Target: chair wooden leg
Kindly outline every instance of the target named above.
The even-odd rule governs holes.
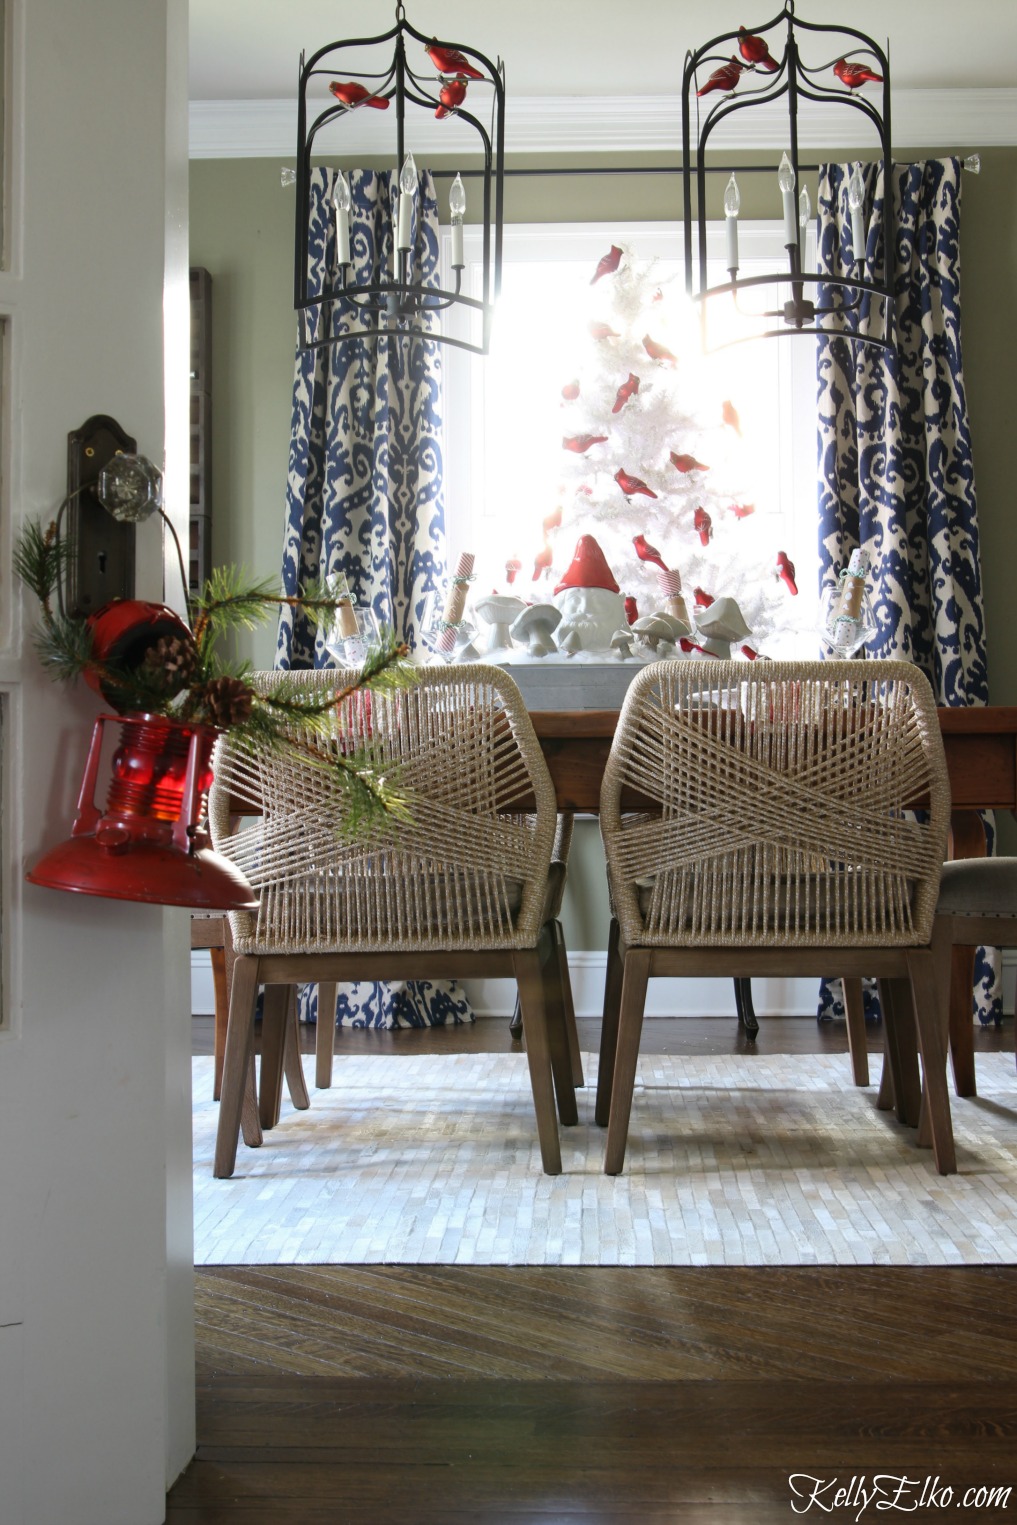
[[[335,1034],[337,984],[319,982],[317,989],[317,1018],[315,1052],[316,1056],[315,1086],[319,1089],[328,1089],[332,1086]]]
[[[233,970],[230,1007],[213,1173],[216,1178],[230,1177],[234,1171],[246,1090],[253,1060],[254,1014],[258,982],[259,960],[254,955],[236,958]],[[245,1142],[254,1143],[245,1130]]]
[[[630,949],[625,953],[621,999],[618,1020],[617,1049],[614,1066],[604,1170],[607,1175],[615,1175],[621,1172],[624,1161],[646,994],[652,953],[645,949]]]
[[[229,993],[226,968],[226,950],[222,947],[213,947],[210,951],[214,998],[214,1057],[213,1100],[219,1100],[221,1093],[222,1077],[229,1009]]]
[[[848,1043],[855,1086],[864,1087],[869,1086],[869,1071],[864,1010],[863,986],[861,978],[843,977],[842,982]]]
[[[514,971],[519,991],[524,1030],[525,1048],[530,1077],[543,1169],[546,1174],[558,1175],[562,1167],[548,1037],[543,1002],[542,979],[539,956],[537,950],[517,950],[513,955]]]
[[[595,1110],[595,1121],[599,1126],[606,1127],[610,1118],[611,1094],[617,1044],[619,1012],[621,999],[623,966],[619,949],[620,929],[616,918],[611,918],[608,938],[604,1001],[598,1069],[598,1077]]]
[[[283,1058],[285,1042],[285,1027],[290,987],[283,985],[265,985],[262,1014],[261,1069],[259,1092],[259,1114],[262,1127],[267,1132],[277,1124],[280,1116],[283,1080]]]
[[[876,1105],[877,1109],[883,1111],[890,1111],[895,1110],[895,1096],[892,1070],[886,1032],[886,1027],[884,1023],[883,1030],[883,1060]]]
[[[542,998],[559,1122],[566,1127],[579,1123],[572,1058],[568,1038],[565,1012],[555,940],[550,923],[542,929],[538,945],[542,984]]]
[[[580,1089],[585,1085],[581,1055],[564,935],[559,920],[549,924],[553,940],[572,1071],[573,1086]]]
[[[916,950],[908,953],[908,963],[923,1077],[922,1118],[919,1129],[919,1143],[922,1143],[923,1122],[929,1129],[937,1172],[942,1175],[954,1173],[957,1167],[947,1078],[948,1014],[945,1008],[948,992],[938,984],[933,953]]]
[[[883,978],[878,983],[883,1014],[884,1038],[888,1061],[891,1069],[896,1113],[899,1121],[907,1125],[918,1127],[921,1100],[921,1086],[911,985],[908,977]]]
[[[292,1104],[296,1110],[308,1110],[310,1105],[300,1050],[297,993],[297,985],[289,985],[285,1021],[285,1033],[283,1053],[283,1066]]]
[[[973,982],[976,951],[975,947],[955,946],[952,954],[949,1041],[956,1094],[961,1097],[974,1097],[977,1093],[974,1054]]]

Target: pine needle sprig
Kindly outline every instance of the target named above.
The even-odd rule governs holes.
[[[12,560],[15,573],[35,594],[42,606],[44,617],[51,615],[51,600],[69,563],[70,549],[67,541],[58,539],[56,521],[51,522],[45,530],[37,521],[29,521],[23,528],[14,548]]]

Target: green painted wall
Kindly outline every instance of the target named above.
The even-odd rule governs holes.
[[[276,574],[281,556],[293,364],[293,188],[281,185],[282,160],[198,160],[191,163],[190,235],[192,264],[206,266],[213,279],[213,559],[241,564],[260,577]],[[963,185],[962,268],[964,312],[964,370],[971,411],[979,504],[992,702],[1017,705],[1017,630],[1011,586],[1017,557],[1017,534],[1012,506],[1013,355],[1017,352],[1017,319],[1007,301],[1017,286],[1017,148],[983,151],[981,175],[965,174]],[[566,177],[509,177],[506,190],[507,220],[515,222],[680,219],[680,176],[575,175]],[[604,947],[607,912],[596,826],[591,823],[577,833],[565,930],[571,948]],[[779,216],[778,196],[767,175],[741,177],[743,217]],[[265,628],[242,649],[258,665],[271,666],[275,632]],[[1004,849],[1017,853],[1017,830],[1009,818],[1000,823]],[[710,187],[719,216],[723,179],[714,176]],[[514,159],[513,167],[541,167],[545,160]],[[645,155],[640,164],[665,164],[669,156]],[[575,158],[573,167],[612,163]]]

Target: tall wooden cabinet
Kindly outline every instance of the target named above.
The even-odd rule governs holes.
[[[189,536],[189,584],[193,591],[203,587],[211,569],[211,278],[203,267],[191,267],[190,272],[190,305],[191,327],[190,358],[190,513]]]

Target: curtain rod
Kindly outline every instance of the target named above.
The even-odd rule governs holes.
[[[505,168],[504,177],[587,176],[637,175],[644,176],[665,174],[674,175],[683,173],[683,166],[679,164],[654,166],[627,165],[590,167],[546,166],[531,168]],[[731,161],[704,166],[704,174],[734,174],[773,173],[772,164],[738,164]],[[452,179],[458,172],[464,178],[482,177],[484,170],[476,169],[449,170],[439,169],[430,171],[435,179]],[[980,155],[973,153],[962,159],[962,168],[976,174],[980,173]],[[798,166],[801,172],[819,172],[820,163],[805,163]],[[914,161],[894,161],[894,165]]]

